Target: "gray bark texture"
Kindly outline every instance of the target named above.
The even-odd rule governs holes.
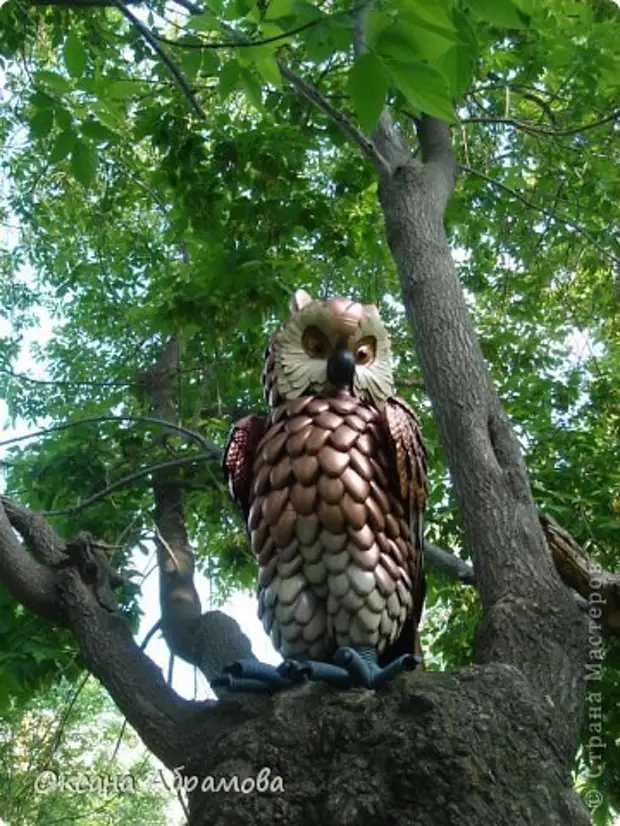
[[[256,778],[262,767],[269,767],[271,781],[281,776],[283,792],[197,794],[191,802],[191,824],[215,826],[270,826],[276,822],[304,826],[410,826],[586,826],[590,821],[576,793],[556,738],[556,713],[548,700],[539,696],[520,671],[508,665],[490,664],[452,673],[424,673],[404,675],[378,693],[362,689],[340,692],[318,686],[297,688],[272,699],[255,699],[240,704],[229,716],[236,724],[221,727],[217,740],[205,741],[189,774],[198,776]]]

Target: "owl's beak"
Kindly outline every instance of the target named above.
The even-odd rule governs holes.
[[[350,350],[344,349],[338,349],[332,354],[327,363],[327,376],[328,382],[336,387],[345,387],[350,390],[352,388],[356,364],[353,354]]]

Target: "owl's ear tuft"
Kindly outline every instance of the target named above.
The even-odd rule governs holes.
[[[296,313],[301,311],[306,306],[311,303],[313,300],[309,293],[302,289],[298,289],[292,297],[289,305],[291,313]]]
[[[379,312],[377,306],[373,304],[369,304],[367,305],[363,305],[364,310],[367,315],[375,317],[379,317]]]

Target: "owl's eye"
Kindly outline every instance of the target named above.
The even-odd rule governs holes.
[[[357,346],[354,353],[356,364],[364,366],[369,364],[375,359],[376,343],[376,339],[372,335],[361,340]]]
[[[310,326],[304,332],[302,338],[302,344],[307,355],[314,359],[325,359],[329,356],[331,349],[330,343],[326,335],[318,327]]]

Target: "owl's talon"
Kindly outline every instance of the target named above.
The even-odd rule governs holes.
[[[212,686],[225,688],[232,692],[263,693],[272,693],[280,689],[291,686],[292,682],[280,673],[276,667],[253,659],[242,659],[234,662],[224,668],[223,673],[212,681]]]
[[[353,678],[349,684],[360,685],[373,688],[393,679],[397,674],[403,671],[413,671],[421,661],[421,657],[409,654],[403,655],[390,663],[383,669],[377,663],[377,655],[374,649],[366,648],[340,647],[334,654],[333,660],[344,669]]]
[[[260,680],[244,679],[237,679],[229,674],[225,674],[218,677],[211,681],[212,687],[224,688],[233,693],[269,694],[273,694],[277,689],[274,685],[267,682],[261,682]]]
[[[278,667],[279,673],[284,677],[296,682],[301,682],[305,679],[310,677],[312,672],[311,663],[309,660],[299,660],[288,658],[283,661]]]
[[[320,661],[316,661],[307,659],[298,659],[289,658],[282,663],[279,667],[281,673],[293,680],[299,682],[306,678],[310,680],[324,682],[331,685],[344,688],[350,686],[350,678],[346,671],[336,665]]]

